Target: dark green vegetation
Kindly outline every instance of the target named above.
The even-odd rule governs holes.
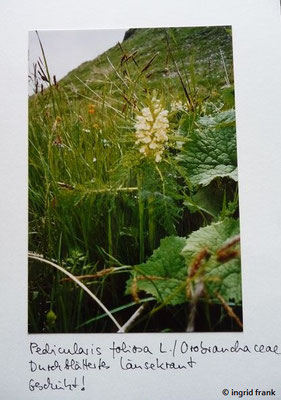
[[[126,325],[129,332],[212,331],[236,331],[242,329],[240,251],[236,140],[233,80],[231,31],[227,26],[201,28],[138,29],[128,31],[125,40],[94,60],[81,65],[58,83],[50,75],[44,53],[32,76],[36,93],[29,102],[29,332],[117,332],[138,309],[139,315]],[[47,82],[48,88],[40,91],[41,81]],[[85,289],[89,290],[97,297],[92,299]]]

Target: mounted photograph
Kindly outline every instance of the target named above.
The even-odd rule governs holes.
[[[28,219],[28,333],[107,333],[238,332],[243,329],[238,180],[232,26],[207,26],[203,27],[137,28],[115,30],[29,31],[28,159],[29,163]]]

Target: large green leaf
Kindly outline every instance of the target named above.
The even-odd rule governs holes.
[[[234,301],[236,304],[241,303],[242,298],[241,289],[241,275],[240,258],[234,258],[226,262],[218,261],[217,256],[217,251],[230,239],[239,233],[239,221],[232,219],[226,219],[221,222],[213,223],[206,227],[192,233],[187,240],[185,245],[181,253],[185,258],[187,265],[190,265],[194,259],[194,255],[198,254],[203,248],[207,248],[210,254],[210,258],[204,267],[204,280],[208,295],[212,298],[216,298],[216,292],[223,296],[226,301]]]
[[[229,177],[237,182],[237,162],[236,139],[236,133],[234,117],[234,110],[224,112],[220,113],[215,116],[210,116],[201,118],[198,123],[199,128],[190,135],[191,141],[186,144],[182,152],[178,157],[178,159],[186,170],[189,178],[192,184],[206,186],[214,179],[218,177]]]
[[[210,115],[205,116],[200,118],[198,122],[201,126],[212,127],[219,127],[223,125],[234,125],[235,121],[235,111],[236,110],[233,109],[221,112],[220,112],[216,114]]]
[[[217,217],[221,210],[223,201],[224,192],[223,190],[219,190],[216,186],[211,184],[206,187],[200,187],[195,194],[189,197],[186,194],[184,204],[187,206],[191,213],[195,212],[202,211],[210,215],[215,218]]]
[[[233,301],[237,304],[241,304],[241,283],[240,262],[240,258],[233,258],[225,262],[217,260],[217,252],[225,243],[239,232],[239,221],[231,219],[226,219],[218,223],[214,223],[206,227],[194,232],[187,238],[176,237],[172,236],[161,240],[160,246],[146,262],[135,267],[135,273],[134,277],[139,291],[143,291],[154,296],[158,302],[175,305],[187,301],[186,292],[186,283],[189,269],[200,252],[204,249],[208,250],[210,257],[202,263],[202,277],[208,297],[212,301],[217,302],[216,291],[228,302]],[[126,294],[132,293],[134,279],[130,278],[127,283]]]
[[[137,280],[138,289],[153,295],[159,302],[167,302],[174,305],[186,301],[185,292],[183,288],[181,288],[187,274],[187,270],[184,257],[180,254],[186,242],[186,238],[171,236],[161,240],[160,247],[156,249],[146,263],[141,264],[135,267]],[[133,280],[131,278],[127,283],[127,294],[131,293]]]

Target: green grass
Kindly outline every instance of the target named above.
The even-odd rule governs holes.
[[[82,64],[55,85],[48,74],[47,61],[40,64],[48,81],[48,88],[29,98],[29,252],[38,254],[76,276],[89,276],[81,281],[114,314],[121,327],[140,305],[132,305],[132,298],[140,297],[145,306],[143,313],[130,327],[130,331],[185,331],[189,313],[189,301],[175,307],[158,301],[135,288],[135,293],[125,295],[126,283],[129,278],[136,276],[136,266],[145,261],[159,245],[161,239],[173,235],[186,237],[200,228],[228,217],[238,218],[238,198],[237,183],[228,177],[217,177],[205,188],[193,184],[188,167],[182,165],[179,156],[188,149],[188,145],[199,126],[201,116],[215,115],[234,106],[232,56],[232,39],[227,27],[200,28],[139,29],[129,38],[93,60]],[[41,261],[29,258],[29,332],[116,332],[117,328],[101,307],[80,287],[71,281],[64,281],[65,275]],[[140,145],[136,144],[136,116],[146,107],[150,107],[153,95],[160,100],[162,108],[168,110],[169,130],[161,162],[155,162],[155,156],[144,157],[140,151]],[[209,302],[207,293],[197,305],[202,308],[198,324],[200,330],[240,330],[218,302]],[[171,105],[175,101],[182,101],[183,109],[174,111]],[[241,313],[241,305],[226,301],[233,306]],[[38,75],[33,78],[40,88],[41,81]],[[207,200],[212,191],[212,209]]]

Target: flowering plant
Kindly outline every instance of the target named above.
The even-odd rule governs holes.
[[[171,102],[171,111],[173,112],[177,111],[181,111],[185,110],[185,107],[181,100],[175,101],[177,100],[175,100]]]
[[[141,110],[141,114],[136,117],[137,122],[135,123],[136,135],[137,139],[135,143],[140,146],[139,151],[146,157],[155,157],[155,162],[160,162],[162,159],[162,155],[164,151],[165,145],[168,141],[167,131],[169,126],[169,122],[167,117],[168,111],[163,108],[161,104],[159,99],[154,96],[149,107],[146,107]]]

